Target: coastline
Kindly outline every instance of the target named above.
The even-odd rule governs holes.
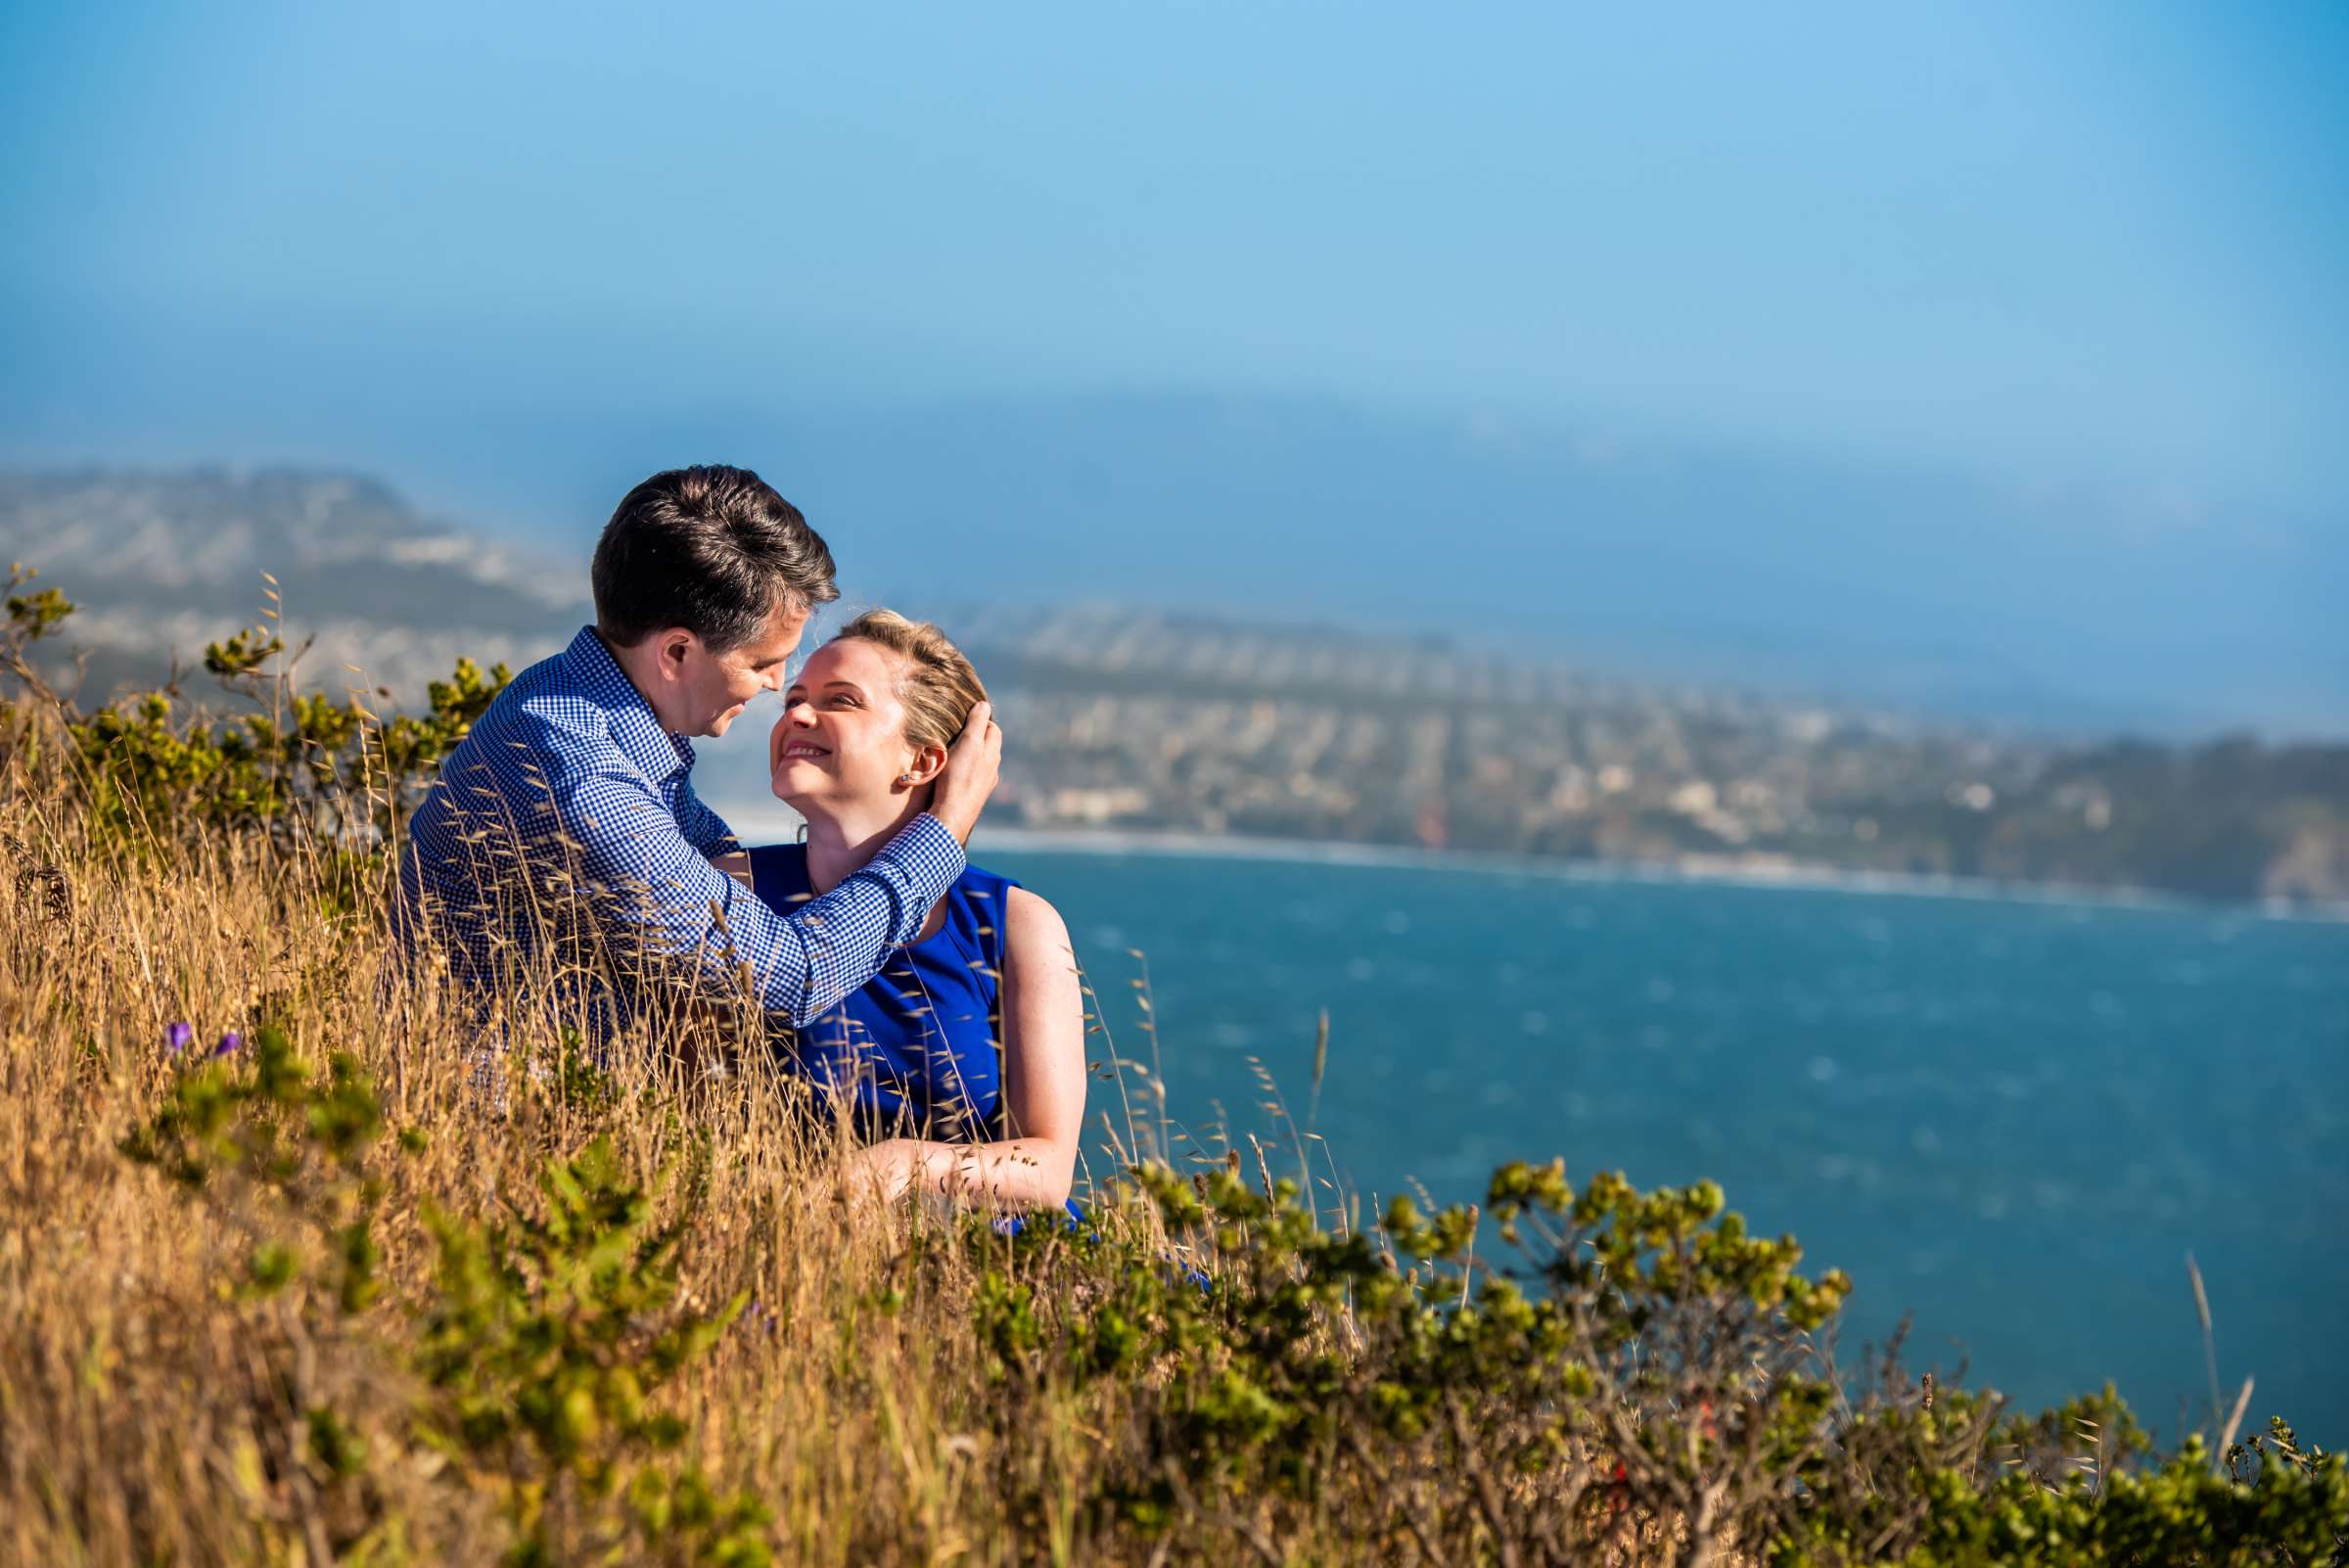
[[[1386,869],[1501,873],[1568,882],[1737,887],[2170,912],[2224,912],[2276,920],[2349,925],[2349,902],[2296,904],[2283,901],[2219,903],[2157,890],[2079,884],[2003,881],[1986,878],[1855,869],[1815,862],[1692,854],[1666,860],[1575,860],[1486,852],[1149,829],[995,827],[982,822],[974,837],[975,851],[1215,859]],[[774,805],[727,801],[711,803],[740,832],[760,842],[791,837],[797,831],[797,816]]]

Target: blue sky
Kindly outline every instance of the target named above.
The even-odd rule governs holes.
[[[1638,14],[1643,8],[1337,6],[493,8],[421,5],[9,8],[0,171],[0,461],[296,461],[367,467],[443,511],[573,543],[643,469],[716,455],[768,471],[881,582],[1213,596],[1215,577],[1159,571],[1180,512],[1121,536],[1120,476],[1194,481],[1203,403],[1271,475],[1223,501],[1342,548],[1349,523],[1316,500],[1404,449],[1449,454],[1398,480],[1451,547],[1456,591],[1422,606],[1438,621],[1475,611],[1568,653],[1736,672],[1761,645],[1826,673],[1885,651],[1902,619],[1837,608],[1919,563],[2016,549],[2051,608],[2024,636],[1958,594],[1920,608],[1935,648],[2007,658],[2011,682],[2148,715],[2196,679],[2177,717],[2349,729],[2349,642],[2327,590],[2349,589],[2349,12],[2335,6],[1819,6]],[[1635,514],[1602,511],[1622,485],[1522,481],[1550,460],[1681,474],[1635,522],[1656,542],[1654,636],[1582,637],[1574,594],[1528,591]],[[1675,564],[1719,562],[1756,484],[1771,488],[1789,578],[1811,581],[1865,521],[1881,576],[1787,599],[1783,623],[1725,586],[1675,592]],[[969,459],[985,431],[1014,430],[996,450],[1085,467],[1107,424],[1124,458],[1056,533],[1031,469]],[[1394,619],[1409,603],[1367,572],[1265,593],[1335,619]],[[2218,627],[2217,651],[2149,670],[2141,650],[2192,640],[2180,610]],[[2147,579],[2139,607],[2107,604],[2115,551]],[[920,438],[967,457],[929,476]]]

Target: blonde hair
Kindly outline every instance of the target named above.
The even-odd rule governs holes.
[[[914,748],[947,747],[962,730],[972,708],[988,695],[971,663],[935,623],[913,621],[884,607],[862,613],[836,632],[831,642],[853,638],[872,642],[898,655],[902,666],[895,686],[905,713],[905,738]]]

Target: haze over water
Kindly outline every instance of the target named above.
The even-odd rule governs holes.
[[[1301,1122],[1307,1114],[1316,1009],[1329,1008],[1332,1038],[1317,1125],[1367,1217],[1414,1179],[1440,1201],[1479,1201],[1494,1164],[1563,1154],[1573,1179],[1617,1167],[1644,1185],[1716,1178],[1756,1229],[1796,1233],[1813,1268],[1844,1267],[1858,1282],[1843,1338],[1850,1355],[1914,1312],[1910,1364],[1955,1366],[2037,1408],[2113,1379],[2157,1436],[2176,1438],[2181,1400],[2197,1413],[2209,1399],[2185,1255],[2192,1251],[2208,1282],[2226,1398],[2254,1375],[2253,1424],[2277,1409],[2330,1446],[2349,1436],[2349,1358],[2340,1347],[2339,1303],[2348,1299],[2349,925],[2269,920],[2247,910],[2130,907],[1204,857],[989,852],[980,857],[1061,906],[1124,1054],[1149,1059],[1129,985],[1146,953],[1173,1116],[1204,1138],[1221,1107],[1294,1166],[1249,1063],[1261,1058]],[[1114,1088],[1096,1082],[1089,1112],[1119,1114]]]

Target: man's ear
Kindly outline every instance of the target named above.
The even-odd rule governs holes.
[[[664,677],[674,680],[682,676],[689,654],[700,643],[696,633],[682,627],[672,627],[657,634],[653,640],[657,654],[656,665]]]

